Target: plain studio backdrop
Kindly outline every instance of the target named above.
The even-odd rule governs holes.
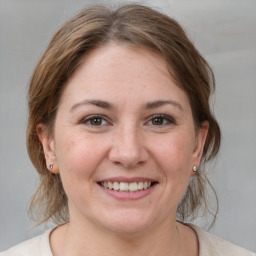
[[[216,93],[212,100],[215,114],[220,124],[223,135],[222,147],[216,164],[210,169],[210,175],[219,197],[220,208],[216,223],[210,232],[241,246],[256,252],[256,102],[256,0],[149,0],[136,2],[146,4],[166,13],[175,18],[182,24],[197,47],[214,69],[216,77]],[[100,3],[100,1],[64,0],[0,0],[0,132],[0,251],[4,250],[13,245],[40,233],[44,227],[29,229],[32,224],[27,216],[27,210],[30,198],[38,182],[37,175],[27,155],[25,141],[26,120],[27,116],[26,93],[31,74],[38,60],[57,28],[69,17],[83,7],[93,3]],[[124,1],[104,1],[113,5],[125,3]]]

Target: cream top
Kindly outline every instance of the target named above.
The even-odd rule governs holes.
[[[199,242],[199,256],[256,256],[255,254],[247,250],[232,244],[207,232],[196,226],[190,225],[192,229],[196,232]],[[52,230],[47,230],[41,235],[33,238],[17,245],[4,252],[0,253],[0,256],[53,256],[50,246],[50,242],[49,238]]]

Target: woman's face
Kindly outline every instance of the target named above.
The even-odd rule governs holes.
[[[175,221],[177,207],[187,188],[189,180],[193,173],[192,167],[199,164],[204,142],[208,127],[206,123],[196,132],[194,126],[190,104],[187,96],[175,83],[171,78],[161,57],[145,49],[135,49],[122,45],[113,43],[99,48],[90,53],[69,80],[61,98],[56,117],[53,136],[49,137],[39,129],[39,135],[44,147],[46,158],[48,164],[54,162],[53,172],[60,173],[64,188],[68,198],[71,222],[86,223],[99,228],[116,232],[131,233],[164,226],[171,221]]]

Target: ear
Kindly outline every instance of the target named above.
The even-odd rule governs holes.
[[[46,163],[47,169],[53,173],[58,175],[59,171],[57,164],[55,152],[55,148],[54,141],[52,135],[50,135],[48,130],[44,124],[38,124],[36,128],[36,129],[39,139],[42,144],[44,152]]]
[[[208,121],[204,121],[200,126],[199,129],[196,134],[196,142],[195,147],[193,153],[193,165],[195,165],[198,167],[199,167],[201,160],[201,159],[203,152],[204,147],[208,132],[209,128],[209,124]]]

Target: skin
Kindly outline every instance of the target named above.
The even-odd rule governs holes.
[[[88,55],[69,80],[63,93],[57,112],[53,134],[48,134],[46,127],[42,124],[37,125],[37,131],[44,148],[47,166],[54,163],[52,171],[61,175],[64,188],[69,200],[70,222],[55,229],[51,235],[51,244],[54,255],[82,255],[85,250],[90,255],[198,255],[197,235],[188,227],[176,223],[176,213],[177,207],[187,188],[190,177],[194,174],[192,167],[199,165],[208,129],[208,122],[203,123],[197,130],[194,125],[190,104],[186,93],[176,85],[170,76],[161,57],[148,50],[132,48],[122,44],[112,43],[96,49]],[[131,178],[138,181],[141,177],[156,182],[151,192],[141,198],[133,200],[116,198],[108,194],[97,182],[117,178],[121,179]]]

